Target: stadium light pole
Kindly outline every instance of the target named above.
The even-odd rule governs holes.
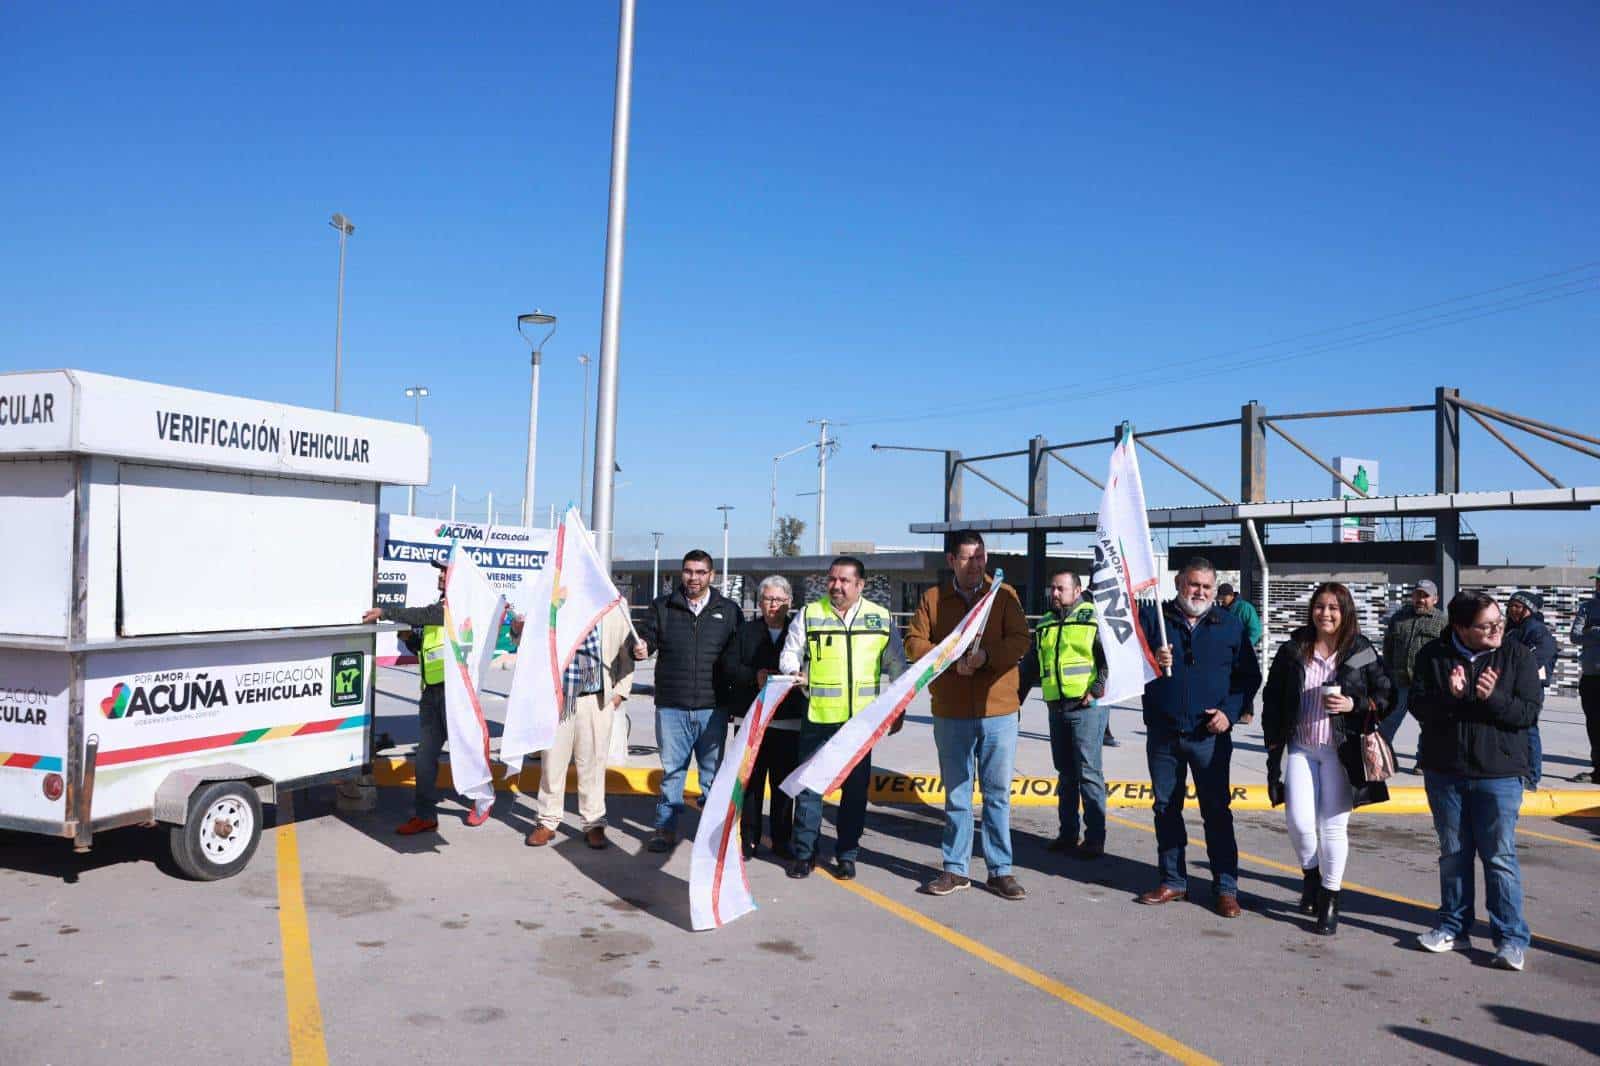
[[[723,513],[723,571],[722,592],[724,596],[728,596],[730,587],[729,566],[729,512],[736,508],[732,505],[720,505],[716,508]]]
[[[342,315],[346,249],[347,238],[353,234],[355,226],[343,213],[336,212],[330,218],[329,225],[339,231],[339,259],[336,313],[336,333],[333,410],[339,411],[341,406],[342,353]]]
[[[542,349],[557,329],[557,317],[536,309],[535,312],[518,315],[517,329],[532,348],[532,361],[529,415],[529,424],[525,471],[524,496],[521,519],[523,527],[531,527],[536,471],[536,447],[540,370],[542,359]],[[544,326],[550,327],[537,341],[530,332]]]
[[[404,392],[406,396],[414,399],[414,425],[420,426],[420,400],[430,395],[430,391],[427,386],[416,385],[405,388]],[[415,516],[415,486],[411,484],[408,488],[408,516]]]
[[[609,571],[613,557],[614,533],[614,477],[619,367],[620,313],[622,294],[633,49],[635,0],[620,0],[618,45],[602,317],[591,520],[602,565]]]

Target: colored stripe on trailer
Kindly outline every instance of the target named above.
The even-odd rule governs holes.
[[[61,772],[63,763],[60,757],[38,755],[38,754],[0,752],[0,767],[9,767],[21,769],[33,769],[42,772]]]
[[[186,739],[113,751],[101,751],[97,761],[102,767],[178,755],[198,751],[252,744],[265,740],[272,740],[330,732],[360,727],[366,722],[365,714],[348,717],[229,733],[207,737]]]

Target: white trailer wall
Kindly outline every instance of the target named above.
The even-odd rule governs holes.
[[[67,637],[71,592],[74,533],[74,473],[70,460],[0,461],[0,498],[5,499],[0,511],[0,545],[4,545],[5,573],[0,594],[0,634],[61,638]]]
[[[129,636],[346,624],[357,622],[371,597],[372,569],[351,562],[371,558],[378,486],[361,483],[320,481],[124,463],[120,472],[120,566],[123,634]]]

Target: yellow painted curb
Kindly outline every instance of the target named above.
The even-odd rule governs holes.
[[[943,805],[945,797],[941,776],[876,771],[870,776],[869,801],[883,805]],[[1525,793],[1521,811],[1523,816],[1586,816],[1600,818],[1600,789],[1588,788]],[[608,795],[658,796],[662,771],[645,767],[611,767],[607,769],[606,791]],[[1013,806],[1053,806],[1056,802],[1056,777],[1014,777],[1010,797]],[[1390,789],[1391,800],[1381,804],[1362,807],[1359,813],[1396,814],[1429,814],[1425,790],[1416,786],[1395,786]],[[1108,808],[1149,808],[1155,796],[1149,781],[1107,781]],[[410,759],[389,757],[376,760],[373,773],[379,786],[409,787],[414,784],[414,766]],[[503,767],[496,766],[495,789],[533,795],[537,790],[541,771],[536,763],[529,763],[517,778],[504,777]],[[1268,800],[1265,785],[1233,785],[1231,806],[1234,810],[1265,811],[1274,809]],[[700,795],[698,777],[692,769],[687,776],[685,794]],[[438,785],[450,787],[448,763],[442,763]],[[567,791],[576,790],[576,770],[568,770]],[[1192,783],[1187,796],[1191,802],[1195,797]]]

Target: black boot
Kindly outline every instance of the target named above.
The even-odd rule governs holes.
[[[1320,889],[1317,902],[1317,920],[1313,931],[1320,935],[1330,936],[1336,934],[1339,918],[1339,902],[1340,892],[1335,890]]]
[[[1318,866],[1303,870],[1303,886],[1298,908],[1299,913],[1307,916],[1311,916],[1317,913],[1318,894],[1320,887],[1320,871]]]

